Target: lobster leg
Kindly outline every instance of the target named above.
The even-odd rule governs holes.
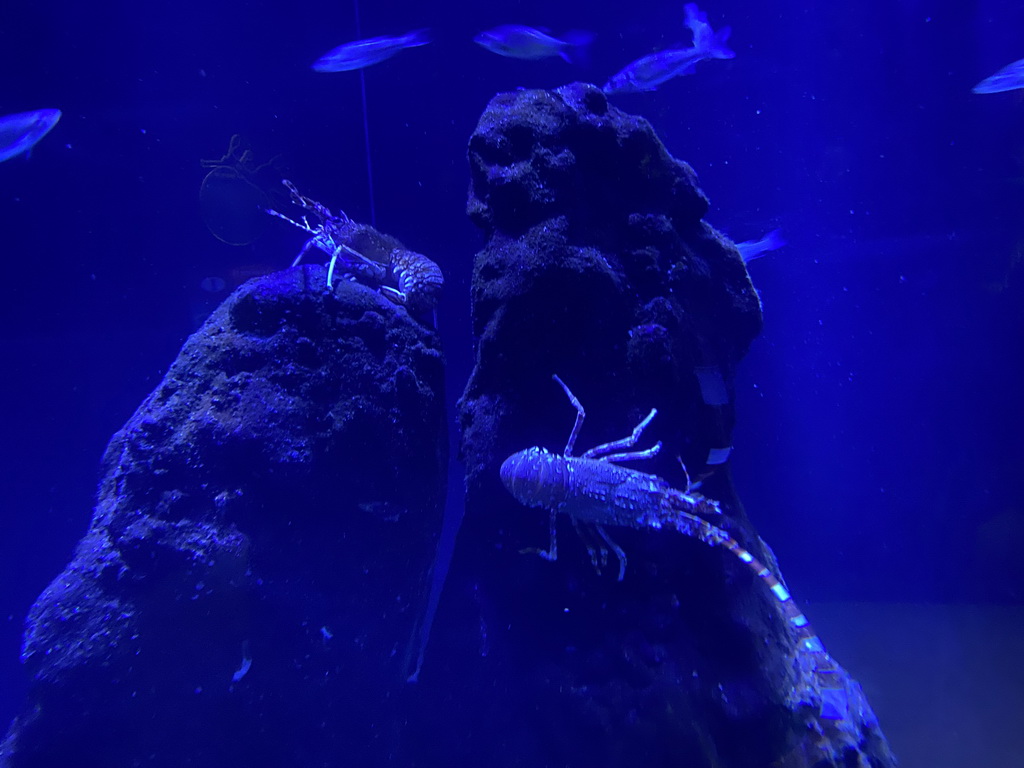
[[[600,445],[590,449],[583,454],[583,458],[597,458],[602,455],[618,449],[632,447],[639,439],[643,431],[657,414],[657,408],[652,408],[651,412],[635,427],[631,435],[625,438]],[[649,456],[626,454],[618,454],[630,458],[651,458]],[[605,456],[603,460],[614,461],[614,456]],[[658,445],[660,450],[660,442]]]
[[[404,306],[408,303],[408,298],[406,294],[396,289],[389,286],[380,286],[379,290],[384,297],[388,299],[393,303],[399,306]]]
[[[615,553],[618,559],[619,565],[618,581],[623,581],[627,563],[627,558],[625,553],[621,547],[615,542],[611,538],[607,533],[602,525],[595,524],[595,528],[598,533],[611,550]]]
[[[557,513],[555,509],[550,510],[549,525],[549,549],[546,551],[540,551],[539,553],[544,559],[554,562],[557,558],[557,529],[556,525],[557,519]]]
[[[567,457],[571,457],[574,446],[583,422],[585,418],[585,412],[581,403],[573,394],[567,386],[557,375],[553,375],[553,379],[560,385],[577,411],[577,416],[563,455]]]
[[[662,446],[661,440],[650,448],[638,451],[626,452],[611,454],[600,457],[601,461],[615,462],[622,461],[650,459],[658,454]]]
[[[291,266],[294,267],[298,265],[304,257],[315,244],[315,238],[307,240],[293,262]]]
[[[603,567],[607,565],[609,550],[597,535],[593,524],[581,522],[576,518],[570,517],[576,532],[586,549],[593,567],[599,575]]]
[[[575,529],[586,549],[593,567],[598,574],[602,574],[602,569],[608,565],[608,552],[614,552],[619,564],[618,581],[623,580],[627,562],[625,552],[611,537],[602,525],[594,523],[584,523],[575,518],[571,517]]]
[[[557,558],[556,518],[557,514],[556,510],[550,510],[549,527],[550,542],[548,550],[541,549],[534,547],[523,548],[519,550],[519,554],[536,554],[553,563]]]
[[[339,244],[333,252],[328,271],[327,280],[328,289],[332,286],[332,279],[334,270],[339,256],[342,252],[346,253],[360,261],[372,265],[374,263],[357,251],[343,244]]]

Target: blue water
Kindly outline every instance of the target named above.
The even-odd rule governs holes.
[[[788,245],[749,266],[765,306],[765,327],[739,370],[733,468],[740,496],[812,617],[815,603],[830,604],[829,646],[912,633],[867,652],[863,643],[836,654],[865,685],[885,728],[886,702],[905,701],[897,658],[928,636],[927,615],[946,627],[951,610],[980,622],[921,674],[934,678],[999,666],[1024,601],[1024,398],[1019,397],[1024,363],[1024,92],[971,94],[974,83],[1024,55],[1024,5],[1010,2],[867,2],[858,4],[711,0],[701,4],[714,26],[731,25],[735,60],[706,62],[653,93],[614,97],[617,107],[648,117],[672,153],[693,165],[712,204],[707,220],[739,242],[781,227]],[[188,334],[243,276],[289,265],[303,235],[273,219],[250,245],[230,246],[213,237],[203,221],[198,197],[206,160],[223,156],[233,133],[244,135],[258,164],[275,158],[303,192],[364,222],[372,215],[359,73],[315,74],[309,63],[358,33],[351,1],[217,5],[184,0],[176,3],[36,4],[7,8],[0,29],[0,114],[58,107],[64,117],[31,154],[0,163],[0,233],[7,288],[0,309],[2,437],[0,441],[0,725],[14,716],[27,685],[17,659],[24,614],[44,586],[62,569],[89,519],[100,455],[108,439],[158,381]],[[430,26],[435,42],[364,70],[376,224],[439,261],[448,282],[439,313],[453,406],[471,367],[468,295],[472,258],[483,239],[466,217],[466,141],[491,95],[519,87],[554,87],[577,79],[601,84],[628,61],[659,48],[689,43],[679,2],[363,2],[360,34],[382,36]],[[955,764],[927,751],[939,735],[999,762],[1012,733],[956,715],[980,705],[985,686],[934,686],[928,697],[951,702],[945,715],[967,736],[913,722],[888,732],[903,763]],[[596,33],[587,65],[500,58],[472,43],[473,34],[503,22]],[[1002,690],[1000,711],[1024,711],[1020,680]],[[834,604],[855,604],[864,619],[854,627]]]

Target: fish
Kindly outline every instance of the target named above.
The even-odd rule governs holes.
[[[7,115],[0,118],[0,162],[7,160],[20,154],[30,152],[35,145],[56,125],[62,114],[59,109],[43,109],[34,111]]]
[[[980,82],[972,88],[972,92],[978,94],[987,94],[1004,92],[1024,88],[1024,58],[1010,64]]]
[[[395,37],[377,37],[354,41],[343,44],[329,51],[312,64],[311,68],[318,72],[334,72],[358,70],[388,59],[403,49],[428,45],[431,41],[428,29],[420,29]]]
[[[227,283],[224,278],[217,276],[209,276],[201,280],[199,286],[202,290],[208,293],[218,293],[226,289]]]
[[[249,647],[248,640],[244,640],[242,644],[242,652],[243,656],[240,668],[233,673],[232,678],[232,682],[239,682],[247,674],[251,667],[252,663],[252,659],[249,653]]]
[[[706,15],[694,3],[687,3],[685,7],[686,18],[685,23],[693,34],[693,45],[688,49],[666,49],[643,57],[632,62],[614,76],[604,85],[603,90],[606,94],[649,92],[675,77],[692,74],[697,63],[704,60],[735,58],[735,53],[725,45],[731,32],[731,27],[724,27],[716,33],[707,21]]]
[[[587,46],[594,40],[594,33],[583,31],[571,31],[565,34],[565,39],[558,39],[539,29],[522,25],[503,25],[479,33],[473,40],[485,49],[502,56],[527,60],[538,60],[551,57],[559,57],[570,63],[580,60],[585,54]]]
[[[771,231],[759,240],[753,241],[746,241],[735,244],[745,264],[761,256],[770,251],[776,250],[786,245],[785,241],[781,235],[781,230],[776,229]]]

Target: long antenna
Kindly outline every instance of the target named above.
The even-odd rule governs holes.
[[[368,125],[366,92],[365,75],[364,69],[360,69],[359,72],[361,89],[362,109],[364,128],[364,143],[368,183],[371,226],[376,227],[374,192],[370,142],[370,135]],[[362,39],[359,6],[358,0],[354,0],[356,39]]]

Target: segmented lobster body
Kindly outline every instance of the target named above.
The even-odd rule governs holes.
[[[625,526],[637,528],[657,528],[672,522],[679,513],[720,514],[717,502],[694,493],[685,493],[676,489],[659,476],[634,470],[600,459],[559,455],[540,447],[532,447],[512,455],[502,465],[499,473],[506,486],[521,503],[565,514],[576,521],[602,525]]]
[[[626,555],[604,530],[603,526],[621,526],[642,529],[669,529],[730,552],[767,586],[797,641],[797,646],[814,679],[821,719],[835,721],[848,717],[850,694],[845,678],[781,580],[771,570],[721,528],[703,518],[722,515],[718,503],[688,489],[684,492],[675,488],[659,476],[620,466],[612,462],[652,458],[660,451],[661,443],[641,451],[620,451],[633,446],[657,412],[654,408],[629,437],[592,448],[579,457],[571,455],[585,416],[584,408],[562,380],[554,376],[576,409],[577,418],[562,456],[537,446],[514,453],[503,462],[499,471],[503,484],[518,501],[526,506],[546,508],[550,516],[550,545],[548,550],[532,550],[549,560],[557,560],[556,515],[565,513],[580,530],[580,525],[592,527],[603,542],[616,553],[620,563],[619,580],[624,579]],[[591,543],[584,540],[596,567],[599,559]]]

